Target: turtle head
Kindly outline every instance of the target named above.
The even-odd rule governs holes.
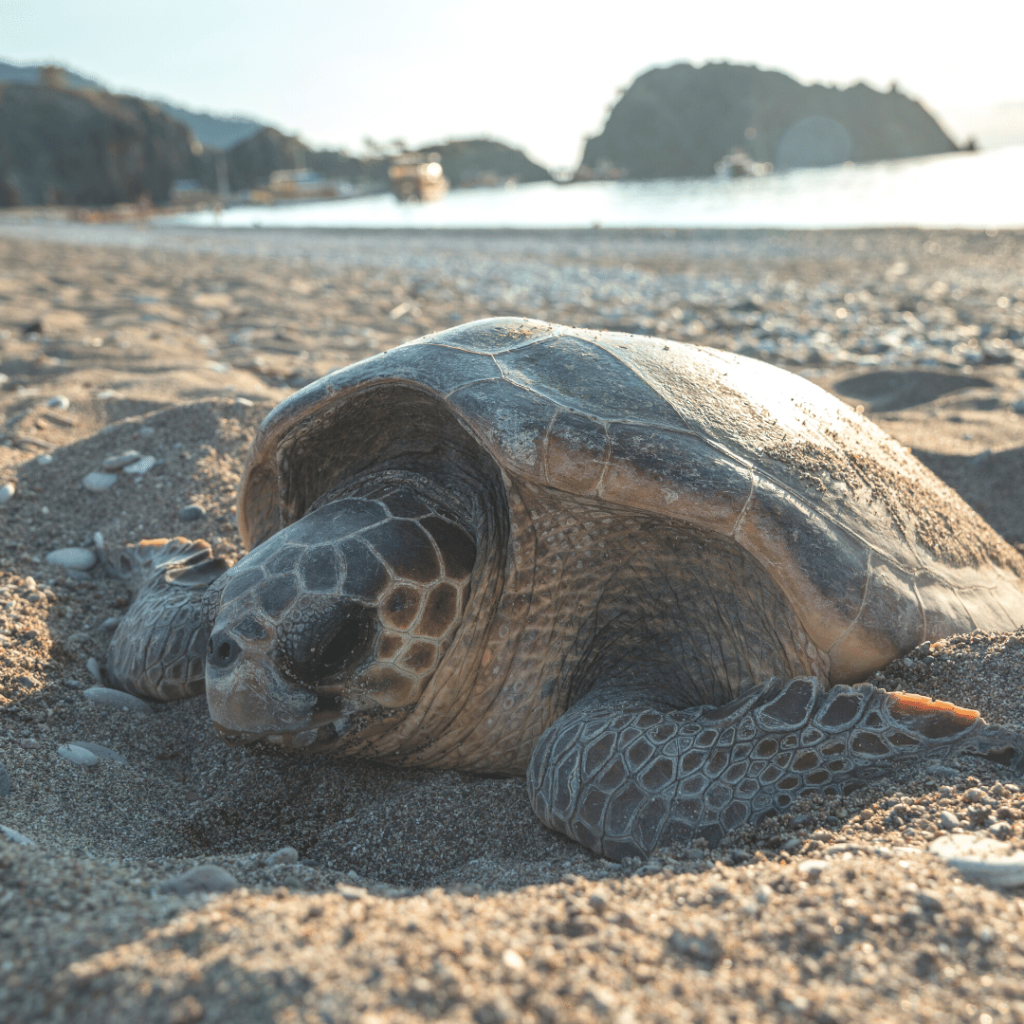
[[[222,577],[208,595],[210,636],[206,662],[206,691],[212,719],[225,739],[246,742],[262,738],[292,746],[322,746],[376,718],[385,717],[416,703],[456,634],[468,600],[476,547],[472,534],[451,515],[405,489],[380,499],[344,498],[323,505],[258,546]]]

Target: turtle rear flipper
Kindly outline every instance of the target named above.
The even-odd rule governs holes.
[[[975,712],[913,694],[891,693],[867,684],[827,688],[818,679],[806,677],[783,682],[774,679],[721,707],[700,706],[676,712],[602,703],[596,694],[574,706],[542,735],[531,757],[527,782],[534,809],[543,822],[609,859],[648,855],[656,846],[702,837],[716,843],[727,831],[787,809],[797,796],[811,792],[842,794],[911,761],[972,752],[1017,769],[1024,768],[1024,735],[986,722]]]
[[[231,567],[225,559],[214,556],[207,542],[177,538],[142,541],[138,544],[103,550],[103,561],[109,574],[128,581],[133,597],[129,610],[118,626],[108,649],[107,670],[109,685],[144,698],[167,702],[195,696],[204,691],[205,661],[209,630],[202,602],[209,588]]]

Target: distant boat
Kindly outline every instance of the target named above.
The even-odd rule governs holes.
[[[450,189],[450,183],[444,174],[438,153],[406,153],[394,158],[388,170],[389,183],[392,191],[399,201],[431,201],[439,199]]]
[[[719,160],[714,167],[716,176],[720,178],[762,177],[772,173],[774,169],[772,162],[756,162],[742,149],[737,148]]]

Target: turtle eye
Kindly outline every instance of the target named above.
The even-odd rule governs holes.
[[[323,676],[336,674],[355,661],[365,649],[371,633],[372,622],[375,617],[375,609],[353,604],[343,618],[333,634],[324,647],[319,658],[319,675]]]

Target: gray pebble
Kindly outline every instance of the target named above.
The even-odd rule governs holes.
[[[54,460],[53,456],[48,453],[44,453],[36,458],[35,461],[38,465],[46,466],[52,464]]]
[[[74,764],[82,766],[92,766],[98,763],[99,757],[93,752],[82,746],[75,744],[65,744],[57,747],[57,755]]]
[[[121,615],[113,615],[104,620],[100,628],[105,629],[114,629],[119,625],[123,618]]]
[[[203,518],[206,514],[205,508],[199,504],[191,504],[183,507],[179,512],[179,519],[184,522],[195,521]]]
[[[67,410],[70,406],[70,401],[66,396],[58,394],[50,398],[46,403],[48,408],[63,410]]]
[[[92,686],[83,691],[85,698],[97,704],[118,708],[143,714],[150,714],[154,713],[152,706],[142,699],[127,693],[107,687],[97,686]]]
[[[96,553],[86,548],[76,547],[68,547],[52,551],[45,556],[45,560],[48,564],[81,571],[88,571],[96,565],[97,560]]]
[[[64,685],[70,689],[75,690],[79,690],[83,688],[83,685],[81,681],[72,678],[64,680]]]
[[[298,852],[293,848],[289,846],[285,846],[271,853],[266,856],[265,863],[269,866],[285,864],[294,864],[298,862]]]
[[[0,824],[0,833],[8,839],[16,844],[32,848],[36,846],[35,842],[23,834],[13,829]]]
[[[1012,407],[1014,412],[1024,415],[1024,398],[1015,402]]]
[[[0,799],[2,799],[8,795],[11,789],[11,785],[10,776],[2,764],[0,764]]]
[[[1009,839],[1013,832],[1013,828],[1008,821],[998,821],[989,826],[988,831],[995,839],[1002,841]]]
[[[239,887],[239,883],[231,874],[221,867],[207,864],[195,867],[181,874],[165,880],[157,887],[160,893],[174,893],[182,896],[196,892],[227,892]]]
[[[942,829],[949,831],[960,826],[959,818],[953,813],[949,811],[943,811],[940,815],[939,820],[939,824]]]
[[[924,891],[918,894],[918,904],[925,913],[934,914],[944,912],[944,904],[940,896],[933,892]]]
[[[1006,845],[991,837],[972,833],[963,833],[943,837],[930,844],[929,850],[961,873],[966,879],[988,885],[1007,888],[1024,886],[1024,850],[1008,855]]]
[[[101,760],[107,760],[122,764],[128,764],[127,759],[117,751],[103,745],[88,741],[73,741],[72,745],[82,748],[91,753]]]
[[[101,472],[90,472],[84,477],[82,482],[85,489],[95,492],[101,492],[110,489],[117,481],[117,474]]]
[[[8,482],[0,486],[0,505],[3,505],[10,501],[16,492],[16,485],[12,482]]]
[[[141,475],[146,473],[155,466],[157,461],[155,457],[150,455],[145,455],[131,464],[124,467],[123,472],[127,474],[137,475]]]
[[[819,859],[808,859],[799,863],[798,868],[801,874],[809,876],[812,880],[816,880],[821,874],[829,866],[827,861]]]
[[[89,657],[86,662],[86,669],[90,675],[100,686],[104,686],[105,682],[103,677],[103,673],[98,661],[95,657]]]
[[[136,450],[132,449],[116,455],[109,456],[103,459],[102,464],[102,470],[109,472],[113,472],[124,468],[142,458],[142,454]]]

